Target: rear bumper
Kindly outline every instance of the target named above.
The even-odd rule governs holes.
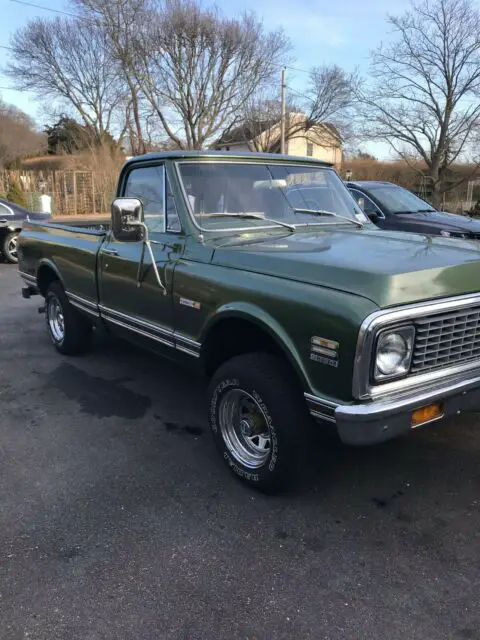
[[[480,410],[480,373],[467,379],[438,383],[435,388],[411,391],[407,394],[375,401],[348,405],[336,405],[306,393],[305,395],[310,412],[314,418],[334,422],[341,440],[347,444],[358,445],[374,444],[400,436],[412,430],[411,421],[413,411],[433,403],[442,402],[442,414],[430,422],[436,421],[462,413]],[[424,422],[420,427],[430,423]]]

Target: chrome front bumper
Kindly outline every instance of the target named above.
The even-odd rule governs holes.
[[[410,390],[408,394],[399,395],[369,402],[345,405],[338,405],[306,393],[305,395],[311,414],[316,420],[325,420],[335,423],[340,439],[347,444],[358,445],[374,444],[394,438],[407,433],[413,429],[411,425],[412,414],[415,410],[436,402],[442,402],[442,414],[430,422],[436,421],[466,412],[480,411],[480,374],[476,373],[472,378],[438,383],[434,388]],[[425,423],[414,428],[423,427]]]

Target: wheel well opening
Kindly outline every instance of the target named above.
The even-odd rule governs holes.
[[[230,318],[219,322],[210,332],[202,348],[202,354],[205,372],[210,377],[224,363],[232,358],[246,353],[261,352],[279,356],[290,366],[283,350],[268,332],[247,320]]]
[[[38,288],[41,294],[45,296],[48,288],[50,284],[54,281],[59,280],[58,276],[52,268],[46,265],[41,266],[38,272],[37,279]]]

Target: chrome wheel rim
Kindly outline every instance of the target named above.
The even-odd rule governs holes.
[[[9,240],[7,244],[7,250],[10,256],[13,258],[17,259],[18,255],[17,253],[18,247],[18,236],[14,234]]]
[[[236,461],[248,468],[255,469],[263,466],[269,457],[271,449],[271,435],[268,421],[264,411],[256,399],[244,390],[238,389],[231,389],[225,393],[220,402],[218,411],[219,427],[226,446]]]
[[[63,310],[59,301],[56,296],[49,297],[47,308],[47,315],[50,332],[56,342],[63,342],[65,330],[64,327],[64,317]]]

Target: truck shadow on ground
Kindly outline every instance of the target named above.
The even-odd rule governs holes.
[[[407,575],[411,581],[418,565],[435,575],[442,570],[442,597],[452,597],[460,584],[467,585],[464,597],[470,598],[477,551],[472,543],[480,526],[478,502],[480,443],[475,415],[412,433],[409,437],[371,448],[346,447],[319,425],[311,425],[300,485],[281,496],[262,496],[233,478],[214,449],[207,426],[205,404],[206,382],[165,360],[110,337],[97,338],[94,351],[83,359],[60,359],[45,379],[45,388],[51,390],[53,403],[58,392],[78,406],[78,423],[70,428],[70,444],[78,459],[70,483],[48,518],[33,516],[18,539],[35,537],[36,546],[25,550],[41,569],[52,563],[57,575],[94,575],[99,560],[115,565],[128,553],[130,572],[150,562],[152,541],[156,540],[157,571],[172,571],[171,579],[186,580],[184,566],[170,558],[196,557],[197,549],[207,549],[206,564],[214,548],[216,573],[219,563],[233,571],[239,557],[250,558],[252,548],[269,558],[264,581],[273,580],[276,574],[288,576],[294,566],[315,582],[322,566],[334,566],[337,574],[353,572],[361,582],[368,575],[378,576],[401,556],[397,574],[383,578],[392,590],[400,593]],[[474,622],[469,620],[450,637],[476,638]],[[95,448],[102,464],[93,464],[88,451]],[[87,469],[79,482],[75,482],[76,469]],[[138,573],[140,583],[149,577]]]
[[[371,447],[351,447],[343,445],[329,427],[313,424],[308,429],[308,442],[302,462],[301,481],[289,495],[296,500],[318,500],[321,495],[334,499],[336,492],[347,493],[352,502],[367,502],[375,509],[388,510],[408,501],[408,496],[441,488],[456,493],[464,485],[479,479],[480,438],[478,434],[476,414],[424,428],[400,439]],[[52,375],[51,382],[63,391],[68,398],[77,400],[83,413],[98,417],[116,416],[132,420],[146,419],[157,430],[162,428],[166,437],[189,435],[203,440],[198,454],[206,456],[205,464],[211,464],[214,458],[214,468],[224,475],[223,482],[241,487],[222,465],[212,444],[206,418],[206,393],[207,381],[188,372],[177,365],[108,335],[102,335],[97,338],[93,356],[95,370],[102,361],[118,374],[112,379],[90,374],[65,361]],[[456,478],[453,487],[450,478]]]

